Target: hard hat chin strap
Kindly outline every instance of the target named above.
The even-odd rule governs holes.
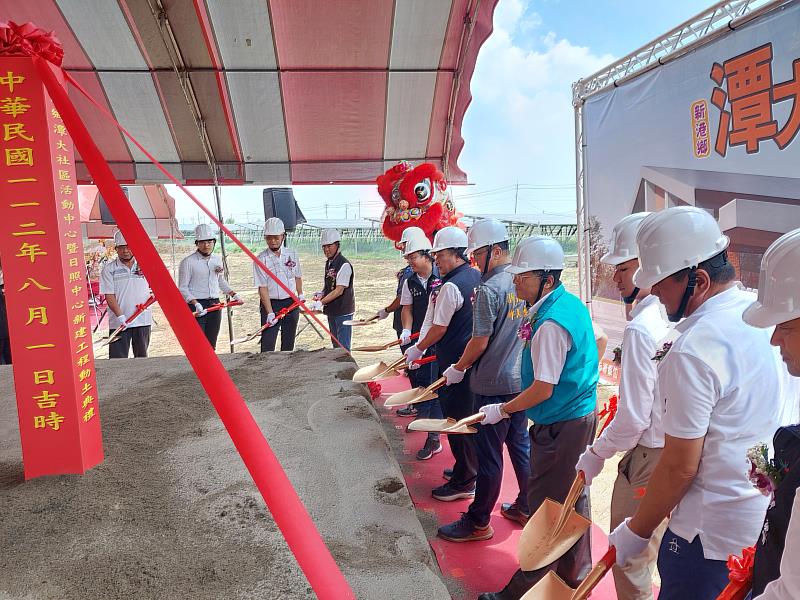
[[[550,270],[543,270],[540,279],[539,289],[536,297],[532,304],[534,305],[541,299],[543,292],[544,286],[550,273]]]
[[[486,260],[482,273],[485,276],[489,269],[489,266],[491,258],[491,254],[493,250],[495,244],[493,243],[489,245],[488,250],[486,256]]]
[[[689,300],[694,293],[696,286],[696,273],[697,267],[693,267],[689,270],[687,285],[680,304],[676,312],[668,315],[669,322],[677,322],[682,319],[686,310]]]
[[[630,305],[631,304],[635,301],[640,291],[640,287],[634,287],[633,292],[628,296],[624,296],[623,299],[624,304]]]

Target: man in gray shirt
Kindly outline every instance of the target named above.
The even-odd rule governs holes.
[[[509,252],[509,237],[503,223],[493,219],[484,219],[475,223],[468,231],[468,250],[482,274],[482,282],[475,292],[472,336],[458,362],[444,371],[448,386],[460,382],[466,370],[471,367],[470,387],[476,398],[476,406],[508,401],[521,392],[520,356],[523,346],[518,330],[527,311],[524,303],[516,297],[512,276],[505,271],[511,260]],[[502,515],[523,525],[528,520],[527,490],[530,442],[524,410],[494,425],[477,425],[476,445],[478,468],[474,500],[459,520],[439,528],[438,535],[448,541],[459,542],[484,540],[493,537],[490,516],[499,497],[503,472],[503,444],[507,446],[519,486],[519,495],[513,504],[502,504]]]

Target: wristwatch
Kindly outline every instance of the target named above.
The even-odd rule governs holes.
[[[500,407],[500,413],[506,418],[510,418],[511,415],[505,409],[505,403],[502,403]]]

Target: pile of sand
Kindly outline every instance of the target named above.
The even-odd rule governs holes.
[[[24,484],[11,368],[0,368],[0,598],[66,599],[164,598],[177,599],[269,599],[314,597],[211,405],[184,357],[97,362],[106,461],[85,475],[41,478]],[[356,367],[343,352],[331,350],[290,354],[234,354],[221,357],[359,599],[433,599],[449,597],[376,414],[362,387],[348,380]]]

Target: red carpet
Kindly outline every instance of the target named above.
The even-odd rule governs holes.
[[[434,536],[430,541],[443,574],[459,581],[464,593],[454,594],[454,598],[473,600],[482,592],[501,590],[517,568],[516,547],[522,527],[500,516],[499,503],[514,501],[518,492],[515,476],[509,460],[506,455],[505,471],[500,499],[492,517],[493,538],[482,542],[451,543]],[[424,443],[426,434],[422,432],[406,432],[403,454],[398,459],[406,475],[406,483],[413,501],[418,510],[425,512],[439,525],[447,524],[457,519],[462,511],[466,511],[470,501],[441,502],[434,500],[429,493],[433,488],[443,483],[442,470],[452,466],[452,458],[447,443],[443,440],[444,451],[427,461],[418,461],[415,457],[416,452]],[[383,402],[388,395],[409,388],[407,377],[398,377],[382,381],[382,397],[375,401],[376,408],[383,417],[393,423],[396,428],[404,430],[411,419],[398,417],[383,406]],[[592,598],[596,600],[611,600],[616,598],[612,579],[609,573],[594,591]],[[607,549],[607,536],[595,525],[593,531],[593,555],[597,561]]]

